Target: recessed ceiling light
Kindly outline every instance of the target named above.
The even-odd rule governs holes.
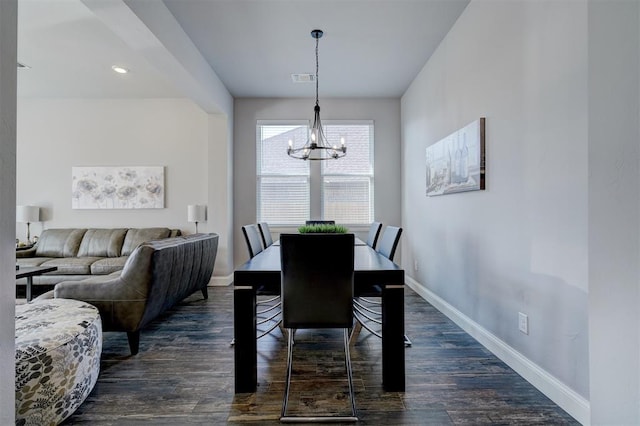
[[[123,67],[116,65],[112,66],[112,68],[115,72],[122,74],[125,74],[129,72],[129,70]]]

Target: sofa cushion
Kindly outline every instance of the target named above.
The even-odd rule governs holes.
[[[121,256],[119,257],[114,257],[106,258],[99,260],[95,262],[91,265],[91,275],[103,275],[110,274],[116,271],[122,270],[129,256]]]
[[[146,228],[136,229],[132,228],[127,231],[122,248],[121,255],[126,256],[130,255],[141,243],[153,240],[168,238],[171,232],[170,228]]]
[[[78,257],[92,256],[97,257],[119,257],[121,252],[122,247],[127,229],[119,229],[88,229],[84,235],[78,253]]]
[[[42,266],[55,266],[58,268],[55,272],[56,275],[74,275],[78,274],[83,275],[91,275],[91,265],[102,258],[96,257],[74,257],[72,258],[56,258],[43,263]]]
[[[40,266],[41,264],[51,260],[55,258],[47,257],[33,257],[31,258],[24,258],[16,259],[16,263],[21,267],[29,267]]]
[[[76,228],[71,229],[52,229],[44,230],[41,235],[36,246],[36,251],[35,256],[40,257],[74,257],[77,255],[84,233],[85,235],[86,229]]]

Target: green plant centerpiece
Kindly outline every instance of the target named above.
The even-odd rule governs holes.
[[[298,228],[298,232],[302,234],[311,233],[347,233],[348,230],[345,226],[332,224],[312,224],[308,225],[303,225]]]

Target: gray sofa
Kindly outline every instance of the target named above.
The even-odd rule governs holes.
[[[160,227],[138,228],[91,229],[77,228],[44,230],[35,246],[27,250],[16,251],[16,262],[20,267],[29,266],[54,266],[58,268],[55,272],[33,277],[33,285],[54,285],[61,281],[82,280],[90,276],[106,275],[122,269],[129,256],[137,246],[144,242],[178,236],[182,233],[178,230]],[[16,283],[21,284],[26,283],[26,279],[21,279]]]
[[[218,234],[195,234],[142,243],[129,255],[123,269],[107,275],[94,276],[78,281],[64,281],[57,284],[53,290],[43,295],[38,299],[53,297],[81,300],[97,307],[101,315],[103,331],[126,331],[132,355],[137,354],[139,349],[140,330],[160,314],[199,289],[206,300],[208,296],[207,286],[212,274],[218,246]]]

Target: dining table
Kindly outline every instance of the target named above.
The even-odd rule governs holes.
[[[386,257],[365,244],[354,244],[354,296],[374,294],[381,297],[382,305],[382,383],[384,391],[405,391],[404,292],[404,270]],[[273,244],[236,269],[234,273],[234,357],[235,393],[248,393],[257,391],[257,347],[256,298],[257,290],[263,295],[280,295],[281,284],[280,245]]]

